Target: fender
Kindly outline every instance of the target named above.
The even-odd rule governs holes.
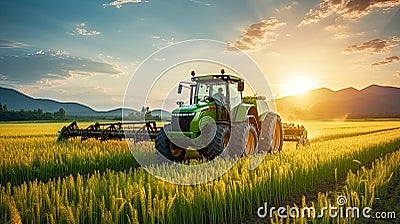
[[[275,114],[274,112],[270,111],[266,111],[262,113],[259,115],[259,120],[260,122],[264,121],[264,120],[268,114],[272,113]]]
[[[235,116],[233,121],[236,122],[242,122],[248,120],[250,120],[248,121],[254,124],[254,125],[257,129],[258,134],[260,133],[261,127],[261,122],[258,122],[260,121],[256,119],[260,117],[259,116],[256,107],[252,104],[244,104],[244,103],[237,106],[237,107],[233,109],[233,113]]]

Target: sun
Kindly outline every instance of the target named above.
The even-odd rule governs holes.
[[[299,75],[297,76],[293,76],[284,81],[283,87],[282,91],[286,96],[303,94],[304,93],[315,88],[316,88],[316,81],[310,77],[308,76]]]

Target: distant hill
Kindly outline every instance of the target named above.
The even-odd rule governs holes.
[[[6,104],[9,111],[30,110],[40,109],[46,112],[55,112],[62,108],[66,111],[66,115],[73,116],[77,116],[94,117],[98,116],[107,117],[117,117],[122,115],[122,109],[120,108],[115,109],[106,111],[97,111],[85,105],[77,103],[67,102],[61,102],[53,100],[47,99],[37,99],[26,95],[22,93],[15,90],[6,88],[0,87],[0,104]],[[124,109],[129,110],[134,113],[139,113],[138,111],[130,109]]]
[[[372,85],[360,90],[349,88],[335,91],[325,88],[316,89],[303,94],[276,99],[275,101],[278,112],[284,120],[313,119],[335,119],[358,118],[377,118],[400,117],[400,88],[376,85]],[[62,102],[46,99],[36,99],[12,89],[4,88],[0,87],[0,104],[6,104],[9,111],[30,110],[41,109],[45,112],[55,112],[62,108],[65,110],[67,116],[102,117],[112,118],[121,116],[122,112],[121,108],[105,111],[96,111],[88,106],[77,103],[67,102]],[[153,116],[162,116],[167,119],[171,118],[171,113],[167,111],[159,109],[150,111]],[[127,108],[137,116],[141,112]]]
[[[360,90],[350,88],[334,91],[326,88],[316,89],[300,95],[290,96],[278,99],[275,101],[278,113],[286,120],[309,119],[334,119],[357,118],[377,118],[400,117],[400,88],[376,85],[372,85]]]
[[[167,110],[159,109],[155,109],[151,111],[150,110],[150,114],[153,116],[161,118],[164,120],[171,120],[171,112],[165,111]]]

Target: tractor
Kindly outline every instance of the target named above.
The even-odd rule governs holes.
[[[182,94],[182,88],[186,88],[190,90],[189,105],[185,105],[181,100],[176,103],[180,106],[172,111],[171,123],[166,125],[157,132],[155,140],[155,145],[158,152],[168,159],[175,162],[179,162],[183,160],[189,147],[196,149],[199,153],[207,159],[211,160],[218,156],[249,156],[259,152],[277,153],[282,149],[284,129],[280,116],[271,111],[261,112],[256,105],[243,102],[242,95],[245,87],[243,79],[233,75],[226,74],[222,68],[221,74],[213,75],[207,75],[197,76],[193,70],[192,73],[191,82],[181,81],[178,87],[178,94]]]
[[[216,157],[249,156],[259,152],[276,153],[282,150],[283,141],[290,141],[297,142],[296,146],[309,144],[306,130],[303,125],[282,123],[280,116],[270,110],[260,111],[263,103],[267,107],[264,97],[260,96],[254,97],[255,102],[244,102],[242,95],[245,87],[243,79],[233,75],[227,74],[222,69],[220,74],[198,76],[192,71],[191,81],[181,81],[178,86],[178,94],[182,94],[182,88],[190,89],[189,105],[184,105],[184,101],[177,101],[178,107],[172,111],[171,122],[162,127],[156,127],[156,120],[103,123],[97,122],[85,128],[80,128],[75,121],[59,130],[58,141],[62,141],[72,138],[80,137],[82,142],[89,139],[98,139],[102,141],[114,140],[131,139],[136,143],[144,141],[155,141],[156,151],[164,157],[173,162],[179,162],[183,160],[188,149],[192,148],[208,160],[212,160]]]

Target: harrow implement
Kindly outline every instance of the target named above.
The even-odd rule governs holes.
[[[57,141],[61,141],[66,140],[73,138],[80,137],[81,141],[84,141],[91,138],[96,139],[101,141],[114,140],[132,139],[136,142],[149,141],[155,139],[158,129],[156,125],[156,121],[150,121],[137,122],[125,122],[105,123],[101,123],[97,122],[88,126],[87,128],[80,128],[75,120],[67,126],[65,126],[58,132],[58,136]]]
[[[57,141],[61,141],[80,137],[81,141],[84,141],[92,138],[100,141],[115,140],[132,139],[136,142],[150,141],[154,141],[156,137],[156,133],[162,128],[156,126],[156,121],[150,120],[149,121],[127,122],[101,123],[97,122],[85,128],[80,128],[75,120],[67,126],[64,126],[58,133]],[[297,145],[308,145],[309,141],[307,137],[307,131],[304,126],[292,123],[283,123],[283,140],[286,141],[297,142]]]
[[[297,142],[296,148],[299,145],[305,145],[305,146],[309,145],[309,140],[307,135],[308,135],[307,131],[303,125],[296,124],[292,123],[284,123],[283,126],[284,135],[283,133],[284,141],[288,141]]]

